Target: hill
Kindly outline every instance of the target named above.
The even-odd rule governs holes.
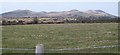
[[[8,12],[3,13],[1,14],[3,18],[7,18],[14,17],[14,18],[21,17],[54,17],[52,18],[60,17],[65,18],[69,18],[73,17],[71,18],[85,17],[106,17],[115,18],[116,16],[109,14],[101,10],[91,10],[85,11],[85,12],[74,9],[74,10],[67,11],[55,12],[47,12],[43,11],[41,12],[37,12],[29,10],[16,10]]]

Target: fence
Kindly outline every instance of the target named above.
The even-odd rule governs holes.
[[[44,53],[44,45],[42,44],[38,44],[37,46],[36,44],[36,49],[24,48],[0,48],[0,50],[26,50],[26,51],[30,50],[34,50],[36,54],[37,55],[43,55],[40,53]],[[58,51],[71,50],[80,50],[90,48],[107,48],[118,47],[120,45],[113,45],[109,46],[102,46],[92,47],[80,48],[70,48],[58,49],[46,49],[49,50],[54,51]]]

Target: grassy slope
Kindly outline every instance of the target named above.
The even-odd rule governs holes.
[[[115,45],[117,44],[118,34],[118,27],[117,25],[119,24],[113,23],[96,23],[92,24],[88,23],[82,24],[84,23],[81,23],[77,24],[45,24],[29,25],[19,25],[9,26],[5,26],[1,27],[4,29],[2,29],[3,33],[2,32],[3,36],[2,38],[3,42],[3,47],[6,48],[35,48],[35,45],[39,43],[45,44],[44,45],[46,50],[47,49],[51,49],[68,48],[82,48],[98,46],[109,45]],[[91,52],[89,51],[94,52],[115,52],[118,50],[115,48],[110,48],[108,49],[97,49],[93,51],[92,49],[88,51],[89,50],[72,51],[61,51],[64,52]],[[32,53],[35,51],[2,51],[5,53]],[[59,51],[47,51],[47,50],[44,52],[61,52]],[[112,50],[114,51],[111,51]]]
[[[0,26],[0,48],[2,48],[2,26]],[[2,50],[0,50],[0,55],[2,52]]]

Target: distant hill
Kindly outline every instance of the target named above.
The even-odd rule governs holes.
[[[37,12],[29,10],[18,10],[7,12],[1,14],[3,18],[8,18],[12,17],[16,18],[21,17],[48,17],[57,18],[55,17],[59,18],[61,17],[64,18],[74,18],[87,17],[105,17],[114,18],[117,16],[112,15],[101,10],[93,10],[83,11],[85,12],[81,11],[75,9],[73,10],[68,11],[54,12],[47,12],[43,11],[41,12]]]

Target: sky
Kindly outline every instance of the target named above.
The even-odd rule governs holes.
[[[0,0],[0,2],[118,2],[120,0]]]
[[[20,9],[25,10],[26,9],[38,12],[45,11],[49,12],[52,11],[59,11],[57,12],[62,11],[68,11],[74,9],[80,10],[80,11],[95,10],[102,10],[106,12],[117,16],[118,14],[118,4],[117,0],[115,1],[111,1],[113,0],[109,1],[111,0],[104,2],[100,1],[102,2],[84,2],[86,1],[82,2],[65,2],[67,1],[63,2],[65,1],[61,2],[22,2],[18,1],[20,2],[14,2],[16,1],[12,2],[6,1],[1,2],[1,7],[0,5],[1,10],[0,8],[0,14],[6,12]]]

